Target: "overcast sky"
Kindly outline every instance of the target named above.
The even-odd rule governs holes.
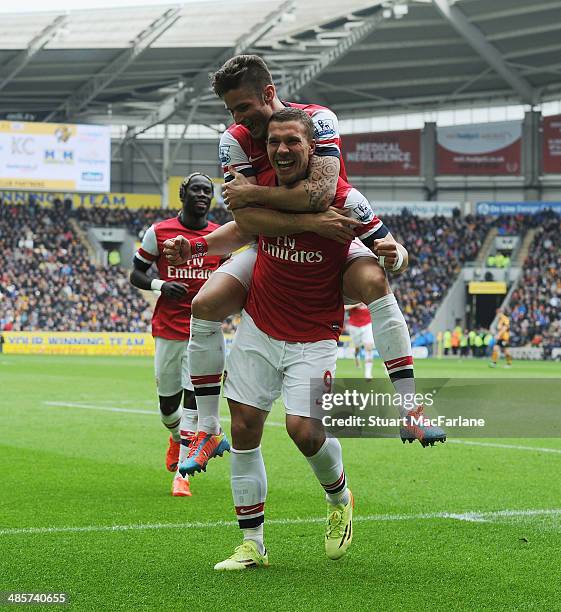
[[[190,0],[185,0],[182,2],[173,2],[173,0],[51,0],[47,3],[43,0],[19,0],[16,2],[0,2],[0,13],[44,12],[49,12],[62,10],[115,7],[126,6],[169,5],[185,3],[189,3]]]

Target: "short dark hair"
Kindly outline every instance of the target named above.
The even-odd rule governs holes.
[[[213,89],[217,96],[221,98],[229,91],[245,85],[251,87],[259,95],[266,86],[273,84],[272,76],[266,64],[262,58],[256,55],[238,55],[225,62],[221,68],[212,75],[211,82]]]
[[[306,135],[311,142],[314,138],[315,128],[312,119],[307,113],[300,109],[291,107],[286,107],[286,108],[276,111],[270,117],[268,124],[275,122],[284,123],[282,122],[296,121],[300,122],[305,127]]]

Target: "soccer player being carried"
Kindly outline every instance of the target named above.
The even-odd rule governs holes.
[[[346,178],[340,147],[337,116],[325,107],[284,102],[279,99],[268,68],[259,56],[243,55],[228,60],[213,76],[214,91],[225,103],[235,122],[220,138],[220,156],[225,175],[224,195],[239,227],[245,234],[275,236],[305,231],[304,223],[315,223],[313,231],[326,238],[339,239],[349,230],[346,218],[329,209],[335,195],[339,177]],[[185,466],[190,473],[204,469],[220,443],[219,398],[225,351],[221,323],[227,317],[240,311],[245,304],[256,255],[256,248],[251,248],[234,257],[219,269],[193,302],[189,359],[199,409],[199,430],[196,442],[191,446]],[[366,303],[371,315],[374,340],[398,395],[404,396],[415,392],[411,343],[406,322],[386,279],[386,270],[394,272],[406,268],[406,260],[394,241],[382,238],[372,245],[376,255],[356,239],[348,252],[343,278],[343,293],[349,301]],[[307,176],[291,185],[277,185],[274,171],[267,156],[265,137],[268,122],[273,112],[287,107],[300,108],[310,116],[314,124],[314,138],[316,145]],[[373,212],[365,197],[353,190],[349,196],[355,213],[367,219]],[[409,429],[407,436],[419,439],[424,446],[434,433],[423,427]],[[402,406],[400,414],[407,417],[407,411]]]
[[[350,337],[355,349],[355,365],[359,367],[359,357],[361,349],[364,348],[364,377],[366,381],[372,381],[373,354],[374,344],[370,313],[367,307],[363,304],[353,304],[351,305],[346,305],[345,309],[348,313],[348,321],[347,325]]]
[[[189,239],[205,236],[220,226],[208,221],[207,217],[213,194],[213,184],[207,175],[195,172],[183,180],[179,192],[183,210],[177,216],[152,225],[145,233],[141,246],[134,256],[134,268],[130,276],[130,282],[139,289],[156,291],[159,295],[152,318],[152,333],[155,339],[155,371],[161,420],[170,433],[166,462],[167,469],[175,474],[172,487],[172,496],[191,496],[188,477],[183,478],[178,470],[178,462],[187,456],[188,445],[197,430],[197,406],[189,372],[187,351],[192,300],[212,273],[224,260],[218,256],[194,257],[180,265],[171,265],[163,255],[163,242],[179,235]],[[146,273],[155,262],[160,279],[152,279]],[[229,449],[228,441],[222,436],[220,454]]]

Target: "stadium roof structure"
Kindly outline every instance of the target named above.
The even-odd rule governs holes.
[[[0,115],[7,118],[128,125],[132,136],[162,122],[211,124],[224,123],[228,118],[223,105],[210,91],[208,77],[226,58],[238,53],[258,53],[269,63],[281,95],[288,99],[326,104],[343,117],[502,104],[524,104],[530,106],[561,98],[561,0],[306,0],[201,0],[166,6],[3,15],[0,24]]]

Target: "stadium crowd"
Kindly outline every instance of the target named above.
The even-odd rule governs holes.
[[[116,266],[101,266],[91,263],[86,250],[74,233],[68,219],[73,216],[82,227],[95,226],[123,227],[140,238],[151,224],[176,214],[176,210],[156,209],[80,208],[72,210],[65,206],[41,207],[32,200],[28,205],[3,204],[0,199],[0,330],[119,331],[150,331],[151,310],[143,297],[129,284],[126,270]],[[442,299],[464,264],[476,258],[489,226],[480,216],[419,218],[404,211],[399,215],[383,217],[394,236],[408,246],[410,267],[403,276],[390,278],[390,282],[406,318],[413,339],[425,333]],[[561,278],[557,266],[561,251],[561,216],[546,212],[532,217],[506,216],[494,220],[500,234],[522,234],[527,227],[538,227],[538,232],[525,264],[522,278],[511,298],[512,346],[543,346],[547,351],[557,345],[561,330]],[[211,215],[216,222],[224,223],[231,219],[229,212],[217,205]],[[226,331],[235,331],[235,319],[225,322]]]
[[[125,228],[136,237],[142,239],[144,233],[152,224],[171,217],[178,214],[179,209],[143,208],[136,209],[118,208],[90,207],[92,208],[78,208],[72,213],[83,227],[116,227]],[[230,212],[222,206],[216,205],[210,209],[208,220],[221,225],[233,219]]]
[[[130,286],[126,271],[118,267],[103,267],[91,263],[87,251],[76,236],[69,222],[68,211],[58,208],[49,209],[36,206],[3,205],[0,200],[0,330],[29,331],[37,330],[52,331],[132,331],[145,332],[150,330],[151,310],[141,294]]]
[[[528,256],[524,264],[522,276],[511,297],[510,305],[511,327],[511,345],[516,346],[530,345],[543,347],[548,354],[554,346],[559,346],[561,334],[561,275],[559,269],[559,261],[561,257],[561,215],[549,212],[541,215],[537,233],[530,248]]]
[[[416,336],[428,327],[443,297],[456,278],[464,263],[475,259],[485,237],[488,227],[474,216],[448,218],[440,216],[424,219],[405,213],[394,216],[384,216],[384,221],[396,239],[406,245],[409,253],[409,268],[403,276],[390,278],[390,283],[407,321],[411,336]]]

